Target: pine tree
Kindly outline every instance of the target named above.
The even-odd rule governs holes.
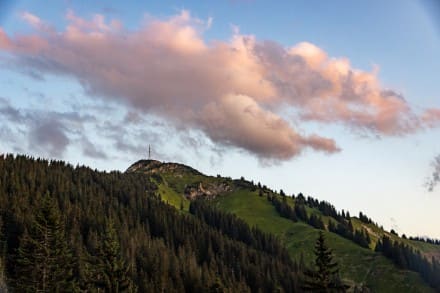
[[[315,260],[315,270],[307,270],[305,274],[306,278],[304,287],[302,288],[307,291],[320,292],[345,292],[348,287],[342,283],[339,277],[339,273],[338,264],[333,261],[333,254],[331,250],[326,245],[323,231],[319,231],[319,236],[315,244],[314,252],[316,257]]]
[[[25,231],[21,239],[17,259],[17,279],[16,286],[18,291],[31,292],[41,291],[46,292],[60,292],[72,290],[76,283],[73,277],[73,270],[74,264],[71,252],[66,240],[64,228],[57,202],[46,193],[42,200],[41,205],[37,212],[36,216],[29,231]]]
[[[113,293],[114,292],[128,292],[133,291],[133,285],[129,275],[129,268],[126,264],[121,254],[120,245],[113,222],[109,222],[106,227],[104,238],[98,248],[98,256],[94,258],[92,266],[92,278],[91,282],[95,287],[104,289],[105,292]]]

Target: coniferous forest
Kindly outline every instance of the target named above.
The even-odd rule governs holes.
[[[245,223],[234,217],[210,210],[201,204],[195,204],[192,209],[196,216],[186,215],[162,202],[156,194],[156,186],[143,174],[113,172],[107,173],[80,166],[74,167],[59,161],[36,160],[23,156],[8,155],[0,158],[0,201],[2,260],[1,284],[7,285],[10,291],[23,292],[89,291],[102,292],[217,292],[278,291],[291,292],[300,290],[298,268],[277,239],[254,228],[250,229]]]
[[[349,212],[338,212],[331,204],[298,194],[295,198],[295,207],[290,206],[283,191],[278,195],[266,188],[241,179],[233,182],[238,188],[250,188],[260,197],[264,194],[279,215],[294,222],[303,222],[321,231],[315,246],[315,259],[314,263],[295,262],[280,239],[255,227],[251,227],[243,220],[235,215],[216,208],[209,200],[192,199],[186,212],[162,201],[159,190],[160,174],[136,172],[102,172],[82,166],[73,166],[61,161],[52,161],[21,156],[5,155],[0,158],[0,291],[19,292],[298,292],[306,291],[342,292],[350,288],[340,277],[338,265],[333,259],[331,245],[325,244],[322,231],[327,230],[352,241],[367,250],[372,241],[365,230],[354,229]],[[427,259],[413,248],[384,236],[377,243],[375,251],[393,261],[399,269],[415,271],[435,290],[440,289],[439,262],[435,258]],[[319,214],[308,214],[307,210],[312,208],[333,219],[327,225]],[[373,224],[371,219],[360,212],[359,219],[362,223]],[[355,284],[353,290],[365,290]]]

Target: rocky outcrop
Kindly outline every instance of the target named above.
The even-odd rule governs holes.
[[[201,181],[200,183],[193,185],[189,185],[185,187],[184,193],[185,197],[191,200],[202,197],[214,198],[222,194],[232,191],[231,185],[226,182],[207,183],[203,184]]]

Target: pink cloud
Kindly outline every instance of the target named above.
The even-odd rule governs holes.
[[[277,115],[269,111],[263,109],[255,100],[250,97],[242,95],[228,95],[218,100],[209,104],[203,109],[202,113],[196,120],[200,124],[212,140],[221,142],[228,145],[234,145],[250,151],[265,158],[269,154],[276,159],[287,159],[297,155],[306,147],[310,147],[316,150],[332,153],[340,151],[334,140],[321,137],[317,135],[313,135],[309,137],[302,136],[293,130],[289,124]]]
[[[440,122],[440,109],[438,108],[436,108],[426,109],[422,116],[422,121],[430,127],[435,127],[439,126]]]
[[[70,23],[66,30],[72,29],[76,30],[77,29],[83,31],[96,32],[100,31],[102,32],[119,31],[122,29],[122,25],[120,21],[114,20],[110,21],[110,23],[106,23],[104,15],[99,14],[95,14],[91,20],[87,20],[77,16],[75,14],[71,9],[66,14],[66,18]]]
[[[40,18],[35,15],[32,14],[26,11],[22,13],[21,12],[21,16],[23,20],[24,20],[32,26],[36,27],[37,28],[41,27],[43,23]]]
[[[32,66],[37,70],[72,76],[78,80],[90,94],[118,101],[147,113],[159,115],[183,128],[187,127],[202,130],[212,141],[244,149],[263,158],[281,160],[296,156],[306,148],[332,153],[339,151],[335,141],[315,134],[302,136],[288,121],[303,122],[312,121],[343,124],[351,128],[365,130],[381,135],[400,135],[412,132],[440,120],[440,116],[429,114],[431,118],[421,117],[414,112],[402,96],[394,91],[383,88],[377,76],[377,71],[367,72],[353,68],[347,58],[332,58],[320,48],[310,43],[304,42],[290,48],[285,48],[275,42],[260,42],[254,36],[240,35],[237,29],[229,41],[204,42],[203,32],[210,27],[212,20],[205,21],[193,18],[187,10],[166,20],[150,18],[139,30],[126,31],[118,20],[107,21],[103,15],[96,14],[91,20],[82,19],[69,10],[66,16],[69,23],[64,31],[47,30],[38,25],[41,21],[38,17],[26,14],[22,17],[36,28],[36,33],[12,37],[0,29],[0,49],[11,53],[21,65]],[[278,111],[286,107],[293,109],[299,114],[294,117],[281,117]]]
[[[259,44],[258,53],[270,70],[272,83],[277,84],[278,96],[291,105],[299,110],[300,118],[307,121],[342,123],[350,127],[361,129],[367,129],[382,135],[398,135],[411,132],[420,128],[419,117],[413,113],[411,108],[401,95],[394,91],[383,88],[380,84],[376,71],[367,72],[352,68],[349,60],[345,58],[331,58],[321,49],[310,43],[301,43],[287,50],[276,44]]]
[[[42,20],[37,16],[29,12],[25,11],[20,14],[21,18],[31,26],[41,31],[52,32],[54,32],[53,28],[48,24]]]
[[[11,46],[11,42],[10,42],[9,38],[2,28],[0,26],[0,49],[7,50],[9,50]]]

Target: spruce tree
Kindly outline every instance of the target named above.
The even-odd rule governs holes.
[[[339,277],[339,273],[338,264],[333,261],[333,254],[331,250],[326,245],[323,231],[319,231],[319,236],[315,244],[314,252],[316,257],[315,260],[315,270],[307,270],[305,274],[306,278],[304,284],[303,289],[307,291],[318,292],[345,292],[347,288],[341,281]]]
[[[105,234],[98,248],[98,256],[94,258],[92,271],[92,283],[95,287],[104,289],[105,292],[113,293],[114,292],[128,292],[133,291],[133,285],[129,275],[129,268],[126,264],[122,256],[118,237],[112,221],[110,221],[106,227]]]
[[[41,205],[37,210],[35,218],[29,230],[25,231],[21,239],[17,257],[17,280],[16,285],[17,291],[26,292],[64,292],[73,290],[76,283],[74,280],[73,271],[74,265],[72,255],[65,236],[64,224],[63,224],[57,202],[47,192],[41,201]]]

